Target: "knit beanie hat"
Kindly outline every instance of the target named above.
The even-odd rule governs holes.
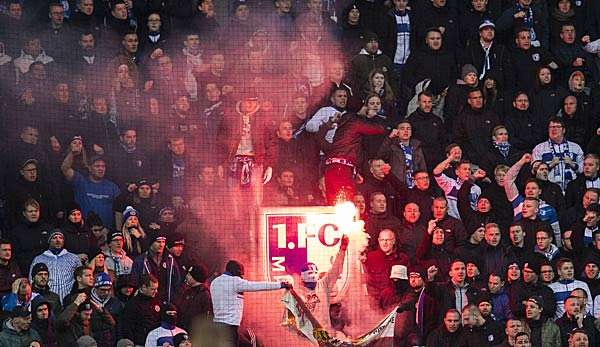
[[[472,73],[476,75],[477,76],[478,74],[477,69],[471,64],[466,64],[462,67],[461,74],[461,79],[464,80],[466,76],[470,73]]]
[[[123,212],[123,223],[124,223],[132,216],[138,216],[138,212],[131,206],[127,206],[125,210]]]

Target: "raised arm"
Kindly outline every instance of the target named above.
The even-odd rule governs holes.
[[[335,284],[341,273],[343,269],[343,264],[345,259],[346,253],[347,248],[349,243],[349,239],[348,236],[344,235],[341,240],[340,248],[337,254],[330,270],[326,275],[326,283],[328,288],[332,288]]]
[[[73,159],[73,154],[70,150],[69,152],[65,158],[61,166],[61,170],[63,174],[68,181],[72,180],[74,176],[74,170],[72,169]]]
[[[505,191],[508,201],[512,202],[519,194],[518,189],[515,183],[515,181],[522,167],[526,164],[530,163],[532,160],[532,155],[527,153],[522,156],[520,160],[515,163],[507,172],[505,178],[504,187]]]

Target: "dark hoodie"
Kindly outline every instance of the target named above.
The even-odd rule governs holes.
[[[55,317],[53,312],[51,303],[42,296],[39,296],[33,299],[31,304],[32,320],[31,327],[37,331],[41,337],[41,341],[45,347],[58,347],[58,343],[57,343],[54,325]],[[43,320],[38,318],[36,312],[37,308],[43,304],[47,304],[49,308],[50,313],[48,319]]]
[[[348,17],[350,10],[354,9],[355,5],[347,7],[344,11],[343,16],[340,21],[341,33],[341,46],[344,51],[345,55],[349,58],[360,52],[360,51],[364,44],[365,34],[366,36],[367,31],[360,22],[357,24],[350,24],[348,21]],[[362,18],[362,11],[361,13],[361,20]]]

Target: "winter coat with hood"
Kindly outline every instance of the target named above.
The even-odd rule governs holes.
[[[31,328],[28,330],[19,332],[14,328],[12,324],[11,319],[7,319],[3,324],[0,333],[0,347],[29,346],[31,342],[36,341],[40,341],[40,337],[37,331]]]
[[[40,342],[42,342],[44,347],[59,347],[56,338],[55,321],[55,317],[52,311],[52,307],[51,302],[42,296],[38,296],[33,300],[31,305],[32,319],[31,327],[37,331],[41,338]],[[47,304],[50,310],[48,319],[43,320],[38,318],[36,314],[37,308],[43,304]]]
[[[349,58],[360,52],[364,45],[365,36],[369,30],[362,24],[360,22],[356,24],[350,24],[348,21],[348,15],[353,6],[350,6],[344,10],[342,18],[340,18],[341,36],[341,46],[344,51],[345,55]],[[362,12],[361,14],[361,20],[362,18]]]

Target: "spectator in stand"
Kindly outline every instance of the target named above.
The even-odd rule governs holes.
[[[131,281],[134,286],[139,286],[144,276],[149,274],[159,279],[160,283],[158,297],[161,301],[170,303],[174,298],[176,291],[182,280],[181,270],[174,257],[165,249],[167,237],[159,231],[151,237],[152,243],[147,251],[135,258],[131,275]]]
[[[31,329],[31,320],[32,322],[31,312],[28,307],[18,306],[11,313],[10,318],[4,321],[2,325],[2,329],[0,332],[0,345],[9,346],[20,346],[35,345],[33,344],[42,340],[36,330]]]
[[[531,331],[531,335],[532,345],[536,344],[537,345],[557,347],[561,346],[560,329],[550,318],[546,318],[542,313],[544,309],[543,299],[538,296],[530,296],[526,302],[526,311],[525,320],[526,324]]]
[[[28,269],[34,257],[45,249],[48,241],[48,235],[50,231],[50,226],[40,220],[40,205],[36,200],[30,199],[23,203],[22,211],[23,219],[9,234],[14,243],[15,249],[15,257],[20,269]]]
[[[157,346],[166,344],[172,345],[174,337],[175,336],[181,333],[188,334],[185,330],[177,326],[178,316],[177,308],[172,304],[166,304],[161,309],[160,326],[149,332],[146,338],[146,346],[152,346],[156,344]]]
[[[392,266],[397,265],[401,265],[408,266],[409,258],[406,254],[398,250],[396,246],[396,235],[391,229],[382,229],[377,238],[378,245],[377,249],[367,253],[364,265],[367,276],[367,290],[373,302],[379,303],[382,291],[392,285],[390,277]]]
[[[594,346],[598,338],[597,330],[594,324],[595,319],[587,315],[582,310],[577,298],[570,296],[565,299],[564,304],[565,312],[560,318],[556,320],[556,324],[559,326],[561,334],[561,340],[563,346],[568,344],[569,336],[575,329],[583,329],[589,340],[591,346]]]
[[[549,40],[550,38],[548,24],[548,16],[547,9],[543,5],[536,2],[532,4],[532,0],[518,0],[514,5],[504,11],[498,19],[497,24],[499,31],[511,31],[522,26],[530,33],[532,44],[535,47],[549,48]]]
[[[86,215],[92,211],[98,214],[102,220],[107,225],[114,225],[114,217],[112,213],[112,204],[114,200],[120,193],[119,188],[112,182],[105,178],[106,162],[102,157],[94,157],[90,159],[90,174],[86,177],[80,173],[72,169],[73,158],[76,153],[70,151],[63,162],[61,168],[63,174],[73,187],[75,196],[75,200],[81,207],[81,211]]]
[[[33,267],[31,272],[32,282],[32,292],[39,294],[38,296],[43,298],[50,303],[51,308],[56,316],[61,310],[61,300],[59,296],[55,293],[51,291],[48,285],[49,279],[49,271],[47,266],[43,263],[38,263]]]
[[[557,75],[553,74],[552,69],[546,66],[542,66],[537,71],[537,83],[531,95],[531,104],[535,114],[543,120],[552,115],[555,115],[559,110],[565,97],[567,96],[567,91],[558,81]]]
[[[278,290],[283,288],[287,289],[291,289],[291,285],[287,282],[253,282],[242,279],[244,272],[244,266],[240,263],[231,259],[226,266],[226,272],[211,282],[210,290],[214,313],[213,320],[215,324],[216,335],[219,341],[227,346],[233,346],[238,344],[238,330],[243,314],[243,303],[244,297],[238,294],[245,292]],[[343,255],[349,241],[347,237],[342,242]],[[335,258],[339,258],[343,262],[344,256]]]
[[[69,250],[69,251],[78,255],[83,263],[87,262],[89,258],[91,242],[91,234],[89,226],[85,222],[84,217],[83,219],[81,209],[77,203],[70,203],[66,209],[66,219],[61,226],[61,229],[65,235],[65,248]]]
[[[124,308],[123,315],[121,321],[122,336],[131,340],[137,345],[144,345],[148,333],[155,327],[159,325],[160,321],[160,310],[161,304],[157,297],[159,283],[157,278],[151,275],[146,275],[142,277],[137,295],[133,296],[127,303]]]
[[[58,344],[56,340],[55,325],[55,317],[52,313],[51,303],[42,296],[38,296],[33,300],[31,305],[32,317],[32,322],[31,326],[40,336],[40,341],[44,346],[53,347],[58,347]]]
[[[449,215],[455,218],[460,219],[457,203],[458,197],[458,192],[463,183],[471,179],[471,161],[465,160],[461,160],[458,153],[454,153],[436,166],[433,170],[433,174],[439,186],[443,190],[447,200],[449,209],[448,211]],[[481,188],[474,184],[471,188],[469,196],[469,202],[472,209],[476,205],[476,201],[481,193]],[[451,164],[455,161],[460,161],[455,167],[456,178],[449,178],[443,171],[451,168]],[[472,176],[475,179],[483,179],[486,175],[485,171],[478,169]]]
[[[84,293],[89,296],[92,289],[94,285],[94,275],[92,270],[85,266],[81,266],[76,268],[74,272],[75,281],[73,287],[68,295],[63,298],[63,306],[66,306],[73,302],[73,301],[80,293]]]
[[[398,180],[406,185],[410,189],[414,187],[414,173],[418,171],[422,171],[426,170],[426,164],[420,141],[412,139],[412,125],[407,119],[399,122],[395,129],[393,129],[380,147],[379,154],[385,161],[390,163],[391,167],[391,171]]]
[[[424,36],[425,40],[425,47],[412,51],[406,63],[403,73],[404,80],[403,84],[411,91],[411,96],[413,89],[417,94],[427,89],[435,99],[439,101],[439,96],[455,81],[457,73],[456,62],[453,52],[453,47],[447,47],[446,37],[443,41],[443,34],[439,28],[429,28]],[[425,80],[431,80],[427,83]]]
[[[189,331],[195,322],[206,322],[212,314],[212,303],[209,288],[207,284],[208,274],[208,270],[205,265],[201,264],[200,265],[190,266],[183,282],[175,295],[174,304],[180,310],[178,315],[181,327]],[[195,305],[188,305],[193,302]]]
[[[463,308],[462,312],[463,326],[463,330],[459,339],[459,345],[483,345],[493,343],[500,343],[505,339],[500,324],[489,318],[487,320],[483,315],[477,305],[473,304],[469,304]],[[489,299],[482,297],[479,301]],[[489,303],[488,301],[484,301],[485,303]]]
[[[415,140],[420,141],[423,154],[428,170],[432,170],[435,165],[444,159],[442,150],[447,142],[447,136],[442,119],[432,112],[433,102],[433,95],[427,91],[422,91],[417,95],[418,101],[418,108],[406,118],[412,126],[412,136]]]
[[[538,144],[532,151],[533,160],[541,160],[548,164],[550,169],[549,180],[560,185],[563,192],[566,190],[568,183],[577,178],[578,174],[582,172],[583,166],[583,151],[580,146],[573,142],[568,141],[565,137],[566,130],[564,120],[557,118],[550,118],[548,126],[549,140]]]
[[[80,293],[71,304],[65,307],[63,311],[57,318],[55,324],[57,332],[57,340],[61,346],[73,346],[79,338],[85,335],[92,337],[95,333],[94,329],[98,327],[91,324],[94,311],[101,315],[103,321],[112,326],[116,326],[115,320],[107,310],[90,300],[85,293]]]
[[[19,267],[16,262],[13,258],[13,254],[12,243],[5,239],[0,239],[0,298],[12,291],[12,284],[16,279],[21,277],[21,272]]]
[[[398,218],[394,216],[392,212],[387,209],[387,201],[385,195],[381,192],[373,192],[370,197],[370,208],[368,215],[367,222],[365,226],[365,231],[371,236],[371,240],[369,244],[371,249],[376,249],[376,241],[380,231],[387,228],[395,231],[399,230],[401,222]]]
[[[515,181],[519,171],[526,164],[531,162],[532,158],[531,154],[524,154],[519,161],[512,166],[507,173],[505,180],[505,187],[506,195],[513,207],[514,217],[516,221],[523,219],[531,219],[530,203],[536,204],[537,211],[535,212],[540,221],[549,223],[552,229],[554,238],[558,246],[561,246],[561,232],[556,209],[540,199],[541,191],[540,186],[537,180],[531,179],[526,182],[524,189],[525,196],[520,195],[516,186]],[[525,243],[529,246],[533,244],[533,237],[536,235],[528,235]],[[525,207],[525,200],[531,201]],[[529,217],[524,217],[525,213]],[[534,230],[536,233],[538,230]]]
[[[598,174],[600,167],[600,157],[595,154],[592,153],[584,155],[582,175],[578,175],[576,179],[568,183],[566,190],[566,203],[568,207],[574,206],[583,196],[586,189],[591,188],[600,188],[600,178]]]
[[[113,278],[117,278],[121,275],[126,275],[130,273],[133,267],[133,261],[128,257],[126,252],[123,250],[124,240],[123,234],[119,232],[114,232],[107,238],[107,246],[104,251],[106,267]]]
[[[392,72],[394,71],[392,60],[380,50],[378,34],[369,32],[364,35],[363,47],[360,52],[355,55],[351,61],[350,73],[352,82],[355,89],[359,88],[369,81],[370,72],[376,69],[382,70],[385,74],[385,80],[390,86],[393,92],[395,91],[397,86],[396,78]]]
[[[512,104],[512,108],[505,117],[505,125],[511,135],[511,144],[519,151],[529,152],[544,138],[543,127],[543,119],[555,114],[556,112],[546,115],[539,112],[541,111],[534,112],[530,106],[530,99],[528,94],[522,90],[515,93]]]
[[[556,306],[555,319],[561,318],[565,311],[564,306],[564,299],[573,289],[580,288],[584,289],[588,299],[592,297],[589,288],[585,282],[575,279],[575,273],[572,259],[562,258],[556,262],[556,269],[559,277],[557,281],[548,286],[553,290],[555,296]],[[592,312],[592,303],[589,299],[586,306],[583,310],[586,314]]]
[[[68,294],[71,289],[74,282],[74,271],[77,267],[81,266],[81,262],[78,256],[64,249],[64,236],[60,229],[54,229],[50,234],[48,240],[49,248],[41,254],[34,258],[31,266],[30,277],[33,276],[33,270],[38,263],[43,263],[47,266],[49,274],[49,286],[51,290],[59,295],[61,300]]]
[[[428,347],[449,347],[457,345],[462,331],[460,311],[451,308],[446,311],[443,322],[440,326],[429,334],[426,345]]]

